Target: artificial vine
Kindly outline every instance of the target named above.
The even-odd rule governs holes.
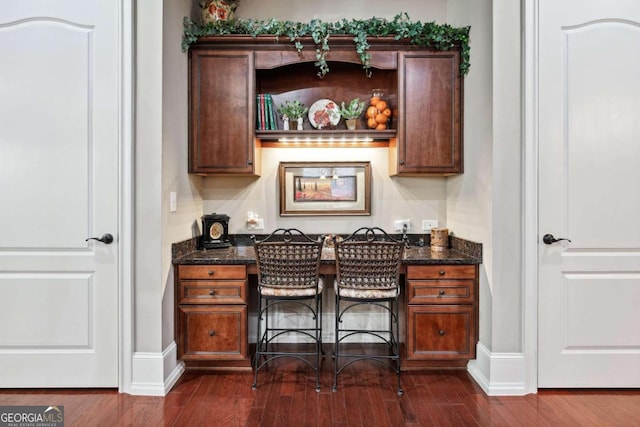
[[[218,21],[202,25],[196,23],[187,17],[184,18],[184,31],[182,45],[183,51],[187,51],[190,45],[203,36],[233,34],[244,34],[256,37],[260,35],[273,35],[277,40],[282,36],[287,36],[300,54],[304,46],[300,40],[303,36],[311,36],[316,46],[316,65],[320,78],[330,72],[326,58],[330,49],[329,44],[330,35],[353,35],[356,51],[365,70],[370,76],[370,59],[368,37],[392,36],[397,40],[406,39],[417,45],[444,51],[459,47],[461,51],[460,73],[466,76],[470,67],[469,26],[456,28],[446,24],[438,24],[434,22],[422,23],[418,21],[411,21],[407,13],[402,13],[395,16],[393,20],[374,17],[366,20],[346,19],[332,23],[328,23],[315,19],[308,23],[292,22],[294,21],[238,19],[225,21]]]

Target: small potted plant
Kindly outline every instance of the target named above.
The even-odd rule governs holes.
[[[289,120],[297,121],[297,130],[303,130],[303,115],[307,113],[308,109],[305,105],[300,102],[296,100],[297,101],[286,101],[278,107],[277,111],[281,114],[283,119],[284,125],[284,130],[289,130]]]
[[[365,106],[365,102],[358,99],[360,98],[355,98],[350,101],[348,105],[345,105],[345,102],[342,102],[339,110],[341,115],[345,120],[346,125],[349,130],[354,130],[356,127],[357,120],[360,116],[364,110]]]

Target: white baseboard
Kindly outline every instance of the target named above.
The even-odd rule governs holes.
[[[133,355],[132,370],[132,381],[130,393],[135,395],[166,396],[169,391],[175,384],[185,370],[184,363],[177,363],[177,347],[174,341],[162,353],[142,352],[135,352]]]
[[[494,396],[503,396],[510,395],[517,396],[527,394],[526,379],[526,367],[525,358],[523,353],[491,353],[482,343],[478,343],[475,360],[470,361],[467,367],[470,374],[481,387],[487,395]]]

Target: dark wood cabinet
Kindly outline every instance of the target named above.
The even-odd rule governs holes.
[[[398,69],[399,91],[398,114],[399,118],[397,142],[397,162],[390,164],[391,174],[406,175],[418,174],[423,175],[447,175],[463,173],[462,132],[462,105],[461,79],[459,75],[459,56],[457,52],[399,52]]]
[[[246,368],[250,366],[248,351],[248,336],[247,274],[245,265],[178,265],[176,276],[176,337],[178,349],[178,358],[191,366],[208,367],[242,367]]]
[[[369,73],[365,71],[355,50],[352,37],[332,35],[327,59],[330,70],[323,78],[318,78],[315,63],[315,46],[310,37],[301,38],[303,48],[300,54],[288,39],[282,38],[275,44],[273,36],[257,36],[228,35],[204,37],[189,48],[189,103],[190,119],[189,142],[189,172],[206,175],[227,174],[260,175],[260,147],[274,145],[284,138],[301,141],[331,140],[330,146],[354,140],[366,140],[389,147],[389,175],[447,175],[463,173],[462,110],[462,78],[459,71],[460,51],[454,50],[443,52],[423,48],[389,37],[370,38],[371,67]],[[319,99],[329,99],[339,103],[356,98],[368,100],[373,89],[381,89],[392,110],[391,120],[386,131],[368,130],[363,116],[356,130],[348,131],[342,119],[334,129],[316,130],[305,120],[303,131],[256,130],[256,94],[271,93],[275,107],[287,101],[299,100],[308,107]]]
[[[471,359],[475,358],[476,344],[478,340],[478,284],[477,265],[445,266],[432,265],[428,266],[409,265],[407,269],[406,277],[407,301],[406,352],[405,368],[409,369],[430,366],[463,366]]]
[[[254,60],[253,51],[202,49],[190,50],[190,81],[189,102],[190,106],[189,153],[189,172],[200,174],[233,174],[248,175],[259,174],[256,161],[256,150],[254,140],[254,110],[255,106],[254,87]]]

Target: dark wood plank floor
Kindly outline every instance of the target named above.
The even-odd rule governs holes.
[[[251,390],[252,372],[186,372],[166,397],[132,396],[109,390],[0,390],[0,405],[64,405],[66,426],[356,426],[640,426],[640,390],[542,390],[537,394],[515,397],[488,397],[464,370],[433,370],[403,373],[402,380],[405,393],[399,397],[395,392],[395,376],[391,370],[368,362],[360,362],[346,369],[341,377],[338,392],[331,392],[332,364],[330,359],[324,363],[322,373],[322,392],[315,392],[315,378],[307,367],[299,362],[281,359],[278,364],[260,373],[258,390]]]

